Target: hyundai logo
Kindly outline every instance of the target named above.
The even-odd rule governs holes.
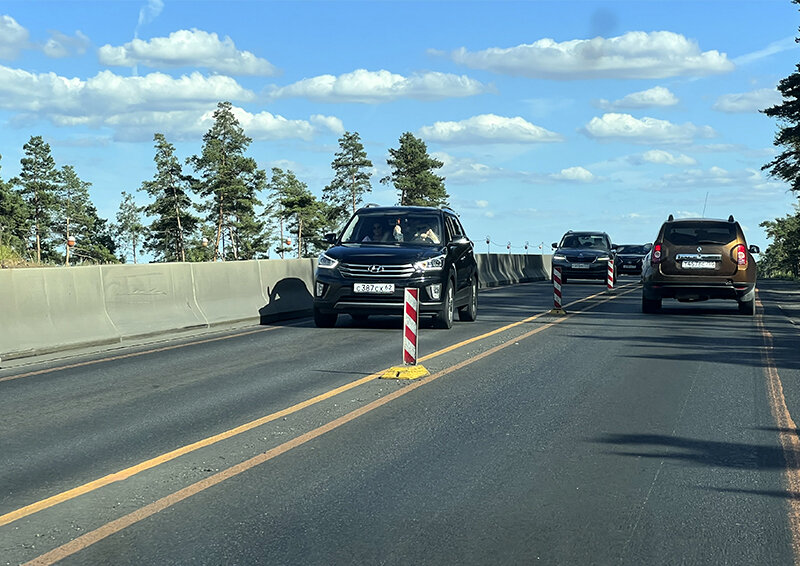
[[[377,265],[373,265],[368,268],[369,272],[374,274],[381,273],[383,270],[383,266]]]

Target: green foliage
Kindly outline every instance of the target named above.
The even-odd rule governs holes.
[[[145,232],[145,228],[141,222],[141,214],[144,208],[137,206],[134,196],[124,191],[121,192],[122,199],[116,217],[116,223],[112,228],[117,246],[123,252],[120,256],[120,261],[127,262],[128,252],[130,251],[134,265],[137,263],[137,252],[139,244]]]
[[[12,179],[11,183],[20,187],[20,194],[26,205],[30,218],[32,246],[36,251],[36,262],[41,262],[43,258],[55,259],[54,249],[50,241],[51,229],[54,211],[56,206],[59,175],[49,146],[41,136],[33,136],[23,147],[26,156],[21,159],[21,171],[19,177]]]
[[[347,132],[339,139],[340,151],[336,153],[331,165],[334,172],[334,178],[329,185],[323,189],[323,197],[333,210],[334,220],[337,224],[346,220],[363,201],[363,195],[371,190],[370,178],[371,172],[365,170],[374,166],[368,158],[357,132]]]
[[[12,249],[19,255],[25,251],[25,242],[30,229],[29,215],[26,204],[18,192],[13,189],[11,184],[0,179],[0,244]]]
[[[80,179],[72,166],[63,166],[59,173],[59,180],[56,192],[55,214],[52,224],[53,246],[56,251],[63,246],[64,254],[59,254],[60,261],[69,262],[70,256],[79,261],[89,261],[93,263],[113,263],[117,261],[114,254],[116,247],[105,219],[101,219],[90,199],[89,188],[91,184]],[[76,246],[70,249],[66,244],[69,237],[76,238]]]
[[[266,252],[266,236],[263,223],[255,214],[255,207],[261,204],[256,194],[265,187],[266,173],[258,168],[255,160],[244,155],[252,140],[246,136],[234,114],[230,102],[221,102],[213,115],[214,123],[210,130],[204,135],[201,155],[192,157],[187,160],[201,177],[192,179],[192,189],[207,201],[198,206],[201,211],[206,213],[206,220],[217,227],[213,247],[216,257],[227,259],[249,259]]]
[[[332,207],[316,199],[303,182],[299,181],[291,170],[285,172],[279,168],[273,168],[271,180],[267,187],[271,194],[268,203],[267,212],[278,225],[279,234],[275,251],[283,258],[287,252],[296,251],[298,257],[306,257],[324,249],[323,233],[330,230],[334,213]],[[292,239],[288,235],[294,236],[294,246],[286,243]]]
[[[141,188],[154,200],[143,208],[144,212],[153,218],[146,232],[144,247],[153,252],[156,258],[166,261],[186,261],[186,239],[196,230],[198,219],[189,212],[193,204],[188,194],[189,182],[182,172],[181,166],[175,154],[175,147],[168,142],[163,134],[155,133],[154,138],[156,152],[155,156],[156,174],[153,180],[143,182]]]
[[[788,275],[794,278],[800,277],[800,206],[795,205],[795,214],[786,216],[772,221],[764,221],[759,225],[766,229],[767,237],[773,241],[764,252],[759,263],[759,269],[766,277],[779,277]]]
[[[443,162],[428,156],[426,144],[407,131],[399,139],[400,145],[398,149],[389,149],[390,157],[386,163],[393,169],[390,175],[382,178],[380,182],[385,184],[392,183],[399,193],[399,199],[398,204],[405,206],[409,205],[426,206],[440,206],[447,205],[449,196],[446,191],[444,184],[444,177],[437,176],[433,170],[443,167]]]

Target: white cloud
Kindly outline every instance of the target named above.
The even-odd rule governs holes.
[[[666,107],[678,104],[678,98],[670,91],[666,88],[662,87],[655,87],[648,90],[637,92],[627,95],[619,100],[611,102],[607,100],[602,99],[597,102],[597,106],[602,109],[611,111],[625,109],[635,109],[657,107]]]
[[[77,30],[74,36],[69,36],[55,30],[51,35],[50,39],[42,46],[42,50],[48,57],[57,58],[62,58],[74,55],[81,55],[85,53],[90,45],[89,37]]]
[[[663,186],[673,190],[700,188],[703,189],[720,187],[746,193],[751,190],[763,192],[785,192],[785,185],[768,179],[762,172],[756,169],[746,169],[732,171],[716,166],[705,169],[691,169],[678,174],[666,175],[660,180]]]
[[[168,37],[153,38],[148,41],[136,39],[122,46],[105,45],[98,50],[100,63],[111,66],[135,67],[140,64],[155,68],[171,68],[182,67],[207,68],[213,71],[235,75],[248,75],[263,76],[276,74],[277,70],[269,61],[257,57],[251,52],[238,50],[230,36],[221,40],[216,33],[209,33],[198,29],[173,31]]]
[[[0,58],[9,59],[15,58],[21,50],[28,47],[29,32],[25,28],[18,24],[13,17],[3,14],[0,18]]]
[[[630,161],[636,164],[646,163],[667,165],[674,166],[691,166],[697,163],[695,159],[683,154],[675,154],[662,150],[649,150],[638,156],[631,156]]]
[[[550,179],[559,181],[580,182],[585,183],[594,181],[596,178],[591,172],[584,168],[579,166],[562,169],[559,173],[550,175]]]
[[[756,113],[762,110],[781,103],[782,97],[779,91],[773,88],[767,88],[745,93],[723,95],[719,97],[713,107],[714,110],[729,113]]]
[[[434,141],[444,143],[465,144],[488,143],[539,143],[564,141],[560,135],[530,123],[520,117],[509,118],[490,114],[476,116],[459,122],[437,122],[433,125],[420,128],[419,133],[427,141]]]
[[[712,137],[717,135],[710,126],[696,126],[691,123],[679,125],[673,124],[667,121],[648,117],[638,119],[628,114],[608,113],[599,118],[595,117],[584,127],[584,132],[590,137],[601,140],[612,140],[646,144],[655,143],[690,143],[696,137]]]
[[[770,43],[766,48],[735,58],[733,62],[737,65],[746,65],[759,60],[781,52],[799,48],[793,36],[789,36],[780,40]]]
[[[477,206],[479,208],[486,208],[489,206],[489,202],[485,200],[478,200],[476,201],[475,202],[475,206]]]
[[[62,77],[54,73],[34,74],[27,71],[0,66],[0,108],[17,112],[17,121],[45,119],[58,126],[83,126],[91,128],[111,128],[115,133],[115,139],[130,140],[149,140],[155,130],[182,139],[203,134],[209,129],[214,106],[221,100],[253,101],[256,96],[229,77],[217,76],[206,77],[197,72],[176,78],[160,73],[154,73],[139,77],[123,77],[104,70],[88,80]],[[339,118],[314,114],[309,120],[295,120],[265,112],[253,114],[234,106],[236,115],[248,135],[256,139],[278,139],[295,138],[310,140],[317,133],[340,133],[345,130]]]
[[[322,75],[302,80],[287,86],[273,89],[269,94],[275,98],[300,97],[322,102],[378,103],[404,98],[411,98],[425,100],[471,96],[491,91],[490,87],[466,76],[432,72],[407,77],[384,70],[377,71],[359,70],[337,76],[331,75]]]
[[[456,62],[470,67],[509,75],[564,80],[607,78],[638,78],[653,79],[680,76],[704,76],[732,71],[734,66],[725,54],[714,50],[701,52],[697,43],[673,32],[657,31],[653,32],[630,32],[618,37],[567,41],[560,43],[548,38],[510,48],[492,48],[477,52],[470,52],[462,48],[451,53],[451,58]]]
[[[140,9],[136,30],[137,34],[140,27],[145,24],[154,21],[162,12],[164,5],[163,0],[148,0],[147,4]]]
[[[446,178],[449,183],[460,184],[477,184],[485,182],[491,179],[496,179],[513,175],[513,173],[507,172],[499,168],[492,167],[469,158],[465,158],[455,157],[449,154],[442,152],[432,152],[431,156],[441,161],[444,165],[440,170],[440,174]]]

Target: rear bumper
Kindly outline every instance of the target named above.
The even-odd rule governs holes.
[[[699,301],[713,299],[727,299],[740,301],[749,300],[753,297],[755,289],[755,283],[739,283],[731,281],[720,282],[716,281],[701,281],[685,282],[663,281],[644,281],[643,286],[643,298],[650,300],[655,300],[663,298],[672,298],[682,301]]]

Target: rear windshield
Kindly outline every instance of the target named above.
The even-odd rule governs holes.
[[[676,245],[715,244],[726,244],[736,239],[736,224],[728,222],[706,222],[684,222],[669,224],[665,227],[664,239],[669,242]]]
[[[648,252],[644,245],[623,245],[617,247],[617,253],[622,254],[629,254],[644,255]]]

